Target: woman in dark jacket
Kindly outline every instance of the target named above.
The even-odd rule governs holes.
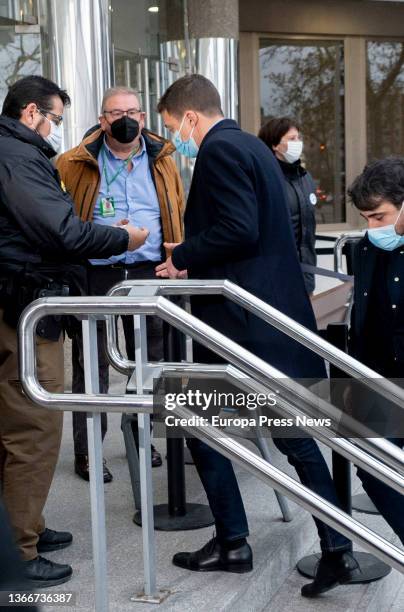
[[[315,239],[315,229],[316,225],[314,207],[317,201],[315,184],[311,176],[301,164],[300,158],[303,147],[303,142],[300,137],[299,128],[293,119],[286,117],[270,119],[261,129],[258,136],[274,153],[280,165],[286,180],[287,199],[290,211],[299,258],[301,263],[316,266]],[[309,294],[313,294],[315,283],[313,274],[305,272],[304,275],[306,288]]]

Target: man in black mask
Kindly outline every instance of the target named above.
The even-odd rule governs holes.
[[[168,141],[144,128],[146,115],[142,110],[139,94],[133,89],[118,87],[105,91],[99,125],[90,129],[80,145],[60,156],[57,165],[60,175],[75,203],[77,213],[82,219],[105,225],[121,224],[136,219],[136,225],[147,227],[150,231],[147,241],[134,257],[130,252],[117,257],[90,260],[88,264],[89,291],[91,295],[104,295],[113,285],[125,279],[140,279],[155,278],[155,266],[169,254],[163,247],[163,243],[174,243],[182,241],[182,211],[184,203],[181,181],[175,164],[171,157],[175,147]],[[86,423],[85,413],[73,413],[73,429],[75,453],[75,472],[83,478],[89,480]],[[160,360],[163,356],[161,320],[148,316],[147,326],[148,338],[148,356],[151,361]],[[84,392],[83,358],[81,337],[79,333],[73,338],[73,392]],[[100,393],[106,393],[108,389],[108,363],[104,348],[104,327],[100,325],[99,332]],[[134,359],[133,317],[122,317],[128,357]],[[159,454],[152,446],[152,465],[156,467],[163,463]],[[104,482],[112,481],[112,475],[104,462]],[[104,437],[107,429],[107,418],[105,413],[102,417],[102,429]],[[134,434],[137,441],[136,422],[134,424]]]

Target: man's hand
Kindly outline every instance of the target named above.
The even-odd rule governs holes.
[[[129,224],[129,220],[125,218],[118,220],[114,225],[113,223],[113,227],[121,227],[126,225]]]
[[[161,278],[182,279],[187,279],[187,270],[179,270],[173,265],[171,256],[164,263],[159,265],[155,268],[156,272],[156,276]]]
[[[149,234],[149,230],[145,228],[140,228],[133,226],[129,224],[123,224],[122,227],[128,232],[129,236],[128,251],[133,251],[141,247],[145,242]]]
[[[177,270],[172,262],[172,258],[168,257],[166,261],[155,268],[156,276],[162,278],[183,279],[187,279],[187,270]],[[172,243],[164,242],[163,245],[167,251],[172,252],[176,246],[182,243]]]

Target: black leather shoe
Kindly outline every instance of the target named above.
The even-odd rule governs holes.
[[[152,444],[151,447],[151,459],[152,467],[160,467],[162,464],[162,459],[161,455]]]
[[[229,550],[222,545],[215,537],[199,550],[191,553],[181,552],[174,555],[173,560],[174,565],[193,571],[223,571],[239,573],[251,572],[253,568],[252,553],[251,546],[246,542],[236,549]]]
[[[327,558],[321,557],[317,566],[315,580],[311,583],[307,584],[302,587],[301,592],[302,596],[307,597],[315,597],[332,589],[340,584],[346,583],[350,581],[353,575],[354,570],[358,569],[359,565],[350,552],[345,552],[333,558]]]
[[[39,539],[37,545],[37,549],[38,553],[48,552],[62,549],[67,547],[71,545],[73,538],[72,534],[68,532],[60,532],[49,529],[46,528],[40,535],[39,533]]]
[[[89,481],[90,477],[89,474],[89,470],[88,455],[75,455],[75,468],[74,466],[75,473],[83,479]],[[104,458],[103,463],[103,479],[104,483],[110,483],[113,479],[112,473],[111,473],[106,464],[106,460]]]
[[[44,588],[62,584],[70,580],[72,573],[72,568],[68,565],[55,563],[43,557],[39,556],[36,559],[24,562],[26,579],[31,588]]]

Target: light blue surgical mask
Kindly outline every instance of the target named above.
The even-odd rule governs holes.
[[[199,148],[195,141],[192,137],[195,127],[193,126],[188,140],[184,141],[181,138],[181,133],[185,119],[185,115],[181,122],[179,130],[176,131],[173,137],[172,141],[178,152],[186,157],[191,158],[195,158],[198,154]]]
[[[368,231],[368,236],[371,243],[375,246],[382,249],[387,251],[391,251],[395,249],[404,245],[404,236],[397,234],[395,230],[395,225],[388,225],[382,227],[370,229]]]

